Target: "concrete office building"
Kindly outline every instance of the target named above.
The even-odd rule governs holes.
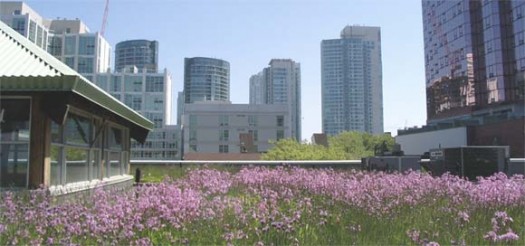
[[[432,131],[438,131],[451,128],[464,127],[468,128],[467,141],[468,145],[509,145],[511,157],[525,157],[525,99],[525,1],[440,1],[422,0],[424,36],[427,102],[427,125],[423,127],[397,131],[404,142],[411,142]]]
[[[250,153],[265,152],[271,147],[270,140],[276,140],[292,137],[291,127],[289,124],[289,110],[281,105],[263,105],[241,104],[234,104],[215,102],[205,102],[201,103],[185,104],[185,109],[183,117],[184,134],[184,154],[193,152],[206,153]]]
[[[202,101],[213,101],[230,102],[229,92],[230,94],[230,66],[228,62],[223,60],[211,58],[199,57],[193,58],[185,58],[184,79],[184,87],[185,103],[192,103]]]
[[[5,2],[0,2],[0,20],[41,48],[47,50],[48,42],[49,31],[44,22],[45,20],[36,12],[23,2],[15,2],[7,1]]]
[[[171,76],[166,69],[161,73],[152,73],[140,72],[136,69],[117,73],[103,73],[97,74],[94,78],[94,83],[117,99],[147,118],[154,123],[154,128],[143,145],[136,142],[132,142],[131,147],[131,159],[180,159],[180,141],[178,136],[180,136],[180,130],[177,126],[171,125],[171,92]]]
[[[117,43],[115,50],[115,71],[120,72],[127,66],[133,66],[137,67],[140,71],[145,70],[149,73],[156,73],[158,70],[158,57],[159,45],[157,41],[143,40],[128,40],[121,42]]]
[[[290,59],[272,59],[269,64],[269,67],[265,68],[261,72],[250,77],[250,104],[278,104],[285,105],[290,111],[290,122],[292,137],[298,141],[301,141],[301,77],[300,64]]]
[[[357,26],[346,26],[341,32],[341,39],[322,40],[321,45],[321,68],[322,102],[322,123],[323,133],[330,135],[336,135],[344,131],[357,131],[378,134],[383,134],[383,107],[382,84],[381,39],[380,27]]]

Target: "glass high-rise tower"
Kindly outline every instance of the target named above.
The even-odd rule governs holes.
[[[286,106],[290,112],[290,118],[291,134],[297,141],[301,141],[301,75],[300,64],[290,59],[272,59],[269,64],[270,66],[264,69],[256,75],[251,76],[250,81],[250,104],[281,104]]]
[[[422,0],[424,36],[427,101],[427,123],[431,124],[475,118],[479,114],[492,114],[496,111],[502,111],[500,118],[505,118],[512,114],[523,114],[524,96],[525,46],[524,36],[525,24],[525,1],[497,1],[493,0],[479,1],[444,1]]]
[[[184,89],[185,103],[192,103],[200,101],[215,101],[230,102],[229,91],[230,93],[230,66],[228,62],[223,60],[211,58],[199,57],[193,58],[185,58],[184,83]]]
[[[378,134],[383,133],[383,109],[382,86],[381,40],[380,27],[356,26],[346,26],[341,32],[341,39],[322,40],[321,45],[321,74],[322,96],[322,120],[323,134],[334,135],[344,131],[357,131]]]
[[[115,51],[115,70],[120,73],[127,66],[134,66],[138,68],[141,72],[145,70],[144,72],[151,73],[157,73],[158,67],[158,55],[159,45],[157,41],[141,40],[129,40],[117,43]]]

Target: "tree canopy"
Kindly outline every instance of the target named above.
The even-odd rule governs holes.
[[[292,139],[282,139],[274,143],[274,145],[267,153],[263,154],[262,159],[267,160],[351,160],[360,159],[364,157],[374,156],[378,151],[391,151],[395,143],[393,137],[385,134],[381,135],[374,135],[367,133],[357,132],[343,132],[338,135],[328,137],[329,147],[304,142],[300,143]]]

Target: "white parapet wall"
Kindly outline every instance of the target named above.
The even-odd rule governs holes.
[[[396,143],[400,144],[401,148],[405,155],[421,155],[425,152],[427,152],[431,149],[456,147],[467,146],[467,127],[459,127],[453,128],[440,130],[420,132],[416,133],[400,135],[396,136],[395,139]]]

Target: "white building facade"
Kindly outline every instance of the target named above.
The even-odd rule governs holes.
[[[239,104],[217,103],[194,103],[192,104],[185,104],[185,110],[182,117],[183,127],[183,131],[184,153],[196,152],[203,153],[237,153],[250,152],[255,153],[265,152],[272,146],[271,141],[292,137],[291,126],[289,123],[289,110],[281,105],[261,105]]]
[[[131,149],[131,159],[162,159],[166,160],[175,159],[180,159],[180,129],[171,123],[171,86],[172,82],[170,73],[166,69],[161,73],[156,73],[138,72],[138,69],[128,70],[118,73],[102,73],[98,74],[93,78],[93,82],[117,99],[121,101],[147,118],[155,124],[153,131],[151,132],[143,145],[136,142],[132,142]]]
[[[344,131],[357,131],[378,134],[383,133],[383,107],[382,84],[381,39],[380,27],[355,26],[347,26],[342,30],[340,39],[322,40],[321,45],[321,74],[322,96],[322,121],[323,133],[330,135],[336,135]]]
[[[22,2],[0,2],[0,20],[2,21],[19,33],[41,48],[46,50],[48,45],[48,41],[49,31],[45,24],[45,20],[36,12],[32,9],[26,4]]]

